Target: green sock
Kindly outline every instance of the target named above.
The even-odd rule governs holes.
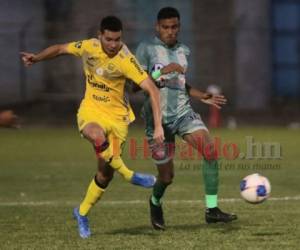
[[[168,185],[165,184],[159,181],[157,181],[154,186],[153,189],[153,193],[151,197],[151,200],[154,205],[159,206],[161,203],[161,201],[160,201]]]
[[[205,199],[206,207],[208,208],[212,208],[217,207],[217,195],[205,195]]]
[[[206,206],[209,208],[216,207],[217,205],[218,182],[218,161],[214,160],[204,160],[202,171],[204,180],[206,199]]]

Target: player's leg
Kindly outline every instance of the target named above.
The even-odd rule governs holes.
[[[153,187],[156,181],[156,179],[154,175],[142,173],[135,172],[131,170],[126,166],[121,157],[122,153],[123,146],[125,142],[127,136],[128,130],[128,124],[112,123],[111,126],[111,131],[108,137],[110,144],[109,148],[103,153],[104,157],[109,160],[110,165],[121,174],[124,179],[135,185],[141,186],[147,188]]]
[[[151,221],[153,228],[159,230],[164,230],[165,226],[163,214],[162,204],[161,200],[167,188],[172,182],[174,175],[174,169],[173,158],[175,150],[175,137],[170,132],[167,127],[164,128],[166,141],[161,145],[157,145],[153,140],[149,140],[150,148],[152,152],[152,158],[156,165],[158,173],[157,180],[153,188],[153,191],[149,201],[150,205],[150,209]]]
[[[89,123],[82,129],[82,133],[85,138],[90,141],[94,148],[97,156],[100,162],[101,160],[102,164],[105,164],[105,162],[111,162],[113,154],[114,140],[112,135],[105,135],[108,133],[97,123]],[[129,170],[126,166],[115,167],[111,165],[114,168],[127,180],[130,180],[133,174],[133,171]]]
[[[128,181],[132,184],[139,186],[146,187],[144,188],[149,188],[153,187],[156,181],[156,177],[153,175],[144,173],[136,172],[129,170],[123,161],[121,157],[113,157],[110,163],[111,166],[115,169]],[[122,170],[124,171],[120,171],[120,169],[124,169]],[[126,170],[126,172],[125,172],[124,170]]]
[[[219,181],[219,177],[217,153],[213,147],[211,138],[207,129],[199,129],[183,136],[184,140],[190,144],[203,155],[203,163],[202,172],[204,181],[205,189],[205,201],[207,209],[206,208],[205,218],[207,223],[220,222],[229,222],[238,218],[236,215],[222,212],[218,207],[218,197],[217,197]]]
[[[97,172],[95,176],[91,182],[87,190],[87,192],[83,200],[80,205],[79,210],[80,215],[85,216],[87,215],[90,210],[101,198],[106,189],[113,177],[114,171],[114,170],[108,163],[104,163],[100,160],[98,160],[98,167]]]
[[[91,234],[88,221],[87,215],[90,210],[102,196],[106,188],[113,177],[114,170],[106,163],[104,158],[98,156],[98,167],[97,172],[95,176],[90,183],[85,196],[79,207],[74,209],[73,212],[74,217],[77,221],[78,225],[79,235],[83,238],[88,238]],[[88,123],[81,131],[83,136],[93,143],[95,149],[97,153],[100,153],[106,149],[105,143],[106,141],[104,134],[104,130],[97,124],[93,123]]]
[[[174,166],[173,161],[172,159],[168,161],[168,162],[156,165],[157,167],[158,173],[157,180],[153,188],[153,191],[149,201],[150,207],[150,209],[151,223],[154,229],[159,230],[163,230],[165,229],[165,225],[161,200],[167,188],[172,182],[174,175]]]
[[[74,217],[77,221],[78,225],[79,235],[83,238],[88,238],[91,234],[87,215],[90,210],[101,198],[106,188],[109,184],[113,177],[114,171],[106,162],[104,165],[102,160],[98,160],[98,168],[97,172],[95,176],[89,185],[85,196],[79,207],[74,209],[73,213]]]
[[[108,134],[99,124],[95,123],[89,123],[83,128],[82,133],[94,146],[96,153],[98,158],[104,162],[109,162],[109,165],[114,169],[126,180],[133,184],[148,188],[153,186],[156,180],[155,176],[148,174],[138,173],[131,170],[126,166],[120,156],[122,151],[122,145],[125,141],[127,135],[128,127],[127,125],[120,125],[122,124],[114,125],[110,124],[106,130],[110,130]],[[105,125],[104,121],[101,122]]]
[[[203,129],[199,129],[191,133],[183,135],[184,140],[190,144],[197,150],[202,150],[199,152],[203,157],[203,163],[202,172],[204,180],[206,199],[205,199],[207,208],[217,207],[217,197],[219,180],[218,167],[218,162],[213,152],[213,148],[209,147],[211,144],[211,140],[207,130]],[[205,148],[210,149],[205,151]]]
[[[171,158],[168,162],[156,165],[158,173],[157,180],[153,188],[153,192],[151,198],[152,203],[155,205],[159,205],[161,204],[161,200],[164,194],[166,189],[172,182],[174,175],[174,166],[173,161]]]

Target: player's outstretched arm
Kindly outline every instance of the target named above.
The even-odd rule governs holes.
[[[149,94],[151,101],[152,111],[153,109],[154,126],[155,126],[153,139],[158,143],[162,143],[164,140],[164,134],[161,121],[162,121],[162,116],[160,108],[160,93],[159,91],[151,79],[149,77],[143,81],[140,85],[141,88]]]
[[[53,58],[63,54],[67,54],[67,44],[56,44],[58,45],[53,45],[47,48],[36,54],[27,52],[20,52],[22,60],[25,66],[31,66],[31,65],[40,61],[41,61]]]
[[[227,103],[227,99],[222,95],[218,95],[209,93],[203,92],[192,87],[188,85],[187,86],[188,92],[190,96],[195,98],[206,104],[215,106],[216,107],[221,110],[221,106],[226,104]]]

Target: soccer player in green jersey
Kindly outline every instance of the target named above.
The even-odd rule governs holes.
[[[164,230],[165,226],[161,201],[166,189],[172,182],[174,174],[174,166],[173,162],[175,135],[181,136],[185,141],[191,145],[203,155],[204,162],[202,167],[205,189],[205,202],[206,206],[205,219],[207,223],[224,222],[228,222],[238,219],[236,215],[222,212],[218,207],[218,196],[217,198],[219,180],[218,171],[218,160],[211,144],[212,140],[208,130],[201,119],[200,115],[194,112],[190,104],[190,97],[194,97],[207,104],[213,105],[219,108],[227,102],[224,96],[205,93],[193,88],[186,84],[185,79],[185,73],[188,66],[188,62],[187,58],[190,53],[189,48],[177,40],[180,27],[180,14],[175,8],[169,7],[165,7],[158,12],[156,28],[157,34],[151,41],[143,42],[139,45],[136,52],[136,56],[144,69],[152,76],[160,90],[161,102],[162,119],[165,136],[165,140],[163,145],[157,144],[153,139],[153,120],[152,111],[149,97],[144,103],[143,110],[143,114],[146,124],[146,133],[152,153],[152,157],[157,166],[158,174],[157,181],[153,188],[153,192],[150,198],[151,223],[155,229]],[[208,148],[210,152],[206,155],[202,148]],[[200,142],[203,145],[201,150]]]

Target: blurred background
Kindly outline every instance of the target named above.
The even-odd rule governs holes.
[[[144,1],[140,0],[0,0],[0,110],[14,109],[25,124],[36,123],[75,125],[75,114],[84,92],[85,82],[80,59],[69,56],[37,64],[30,68],[23,67],[19,54],[20,51],[37,52],[50,45],[95,37],[101,18],[110,14],[117,15],[122,19],[124,27],[124,41],[134,53],[139,42],[154,35],[154,26],[158,9],[167,6],[177,7],[181,14],[181,27],[180,40],[191,48],[190,66],[187,77],[190,84],[204,91],[211,85],[217,85],[228,99],[228,105],[222,109],[222,126],[251,125],[281,125],[299,128],[300,112],[300,0],[175,0],[171,1],[163,0]],[[207,106],[194,101],[193,107],[201,114],[206,122],[212,113]],[[130,101],[137,113],[143,100],[142,94],[133,94]]]

